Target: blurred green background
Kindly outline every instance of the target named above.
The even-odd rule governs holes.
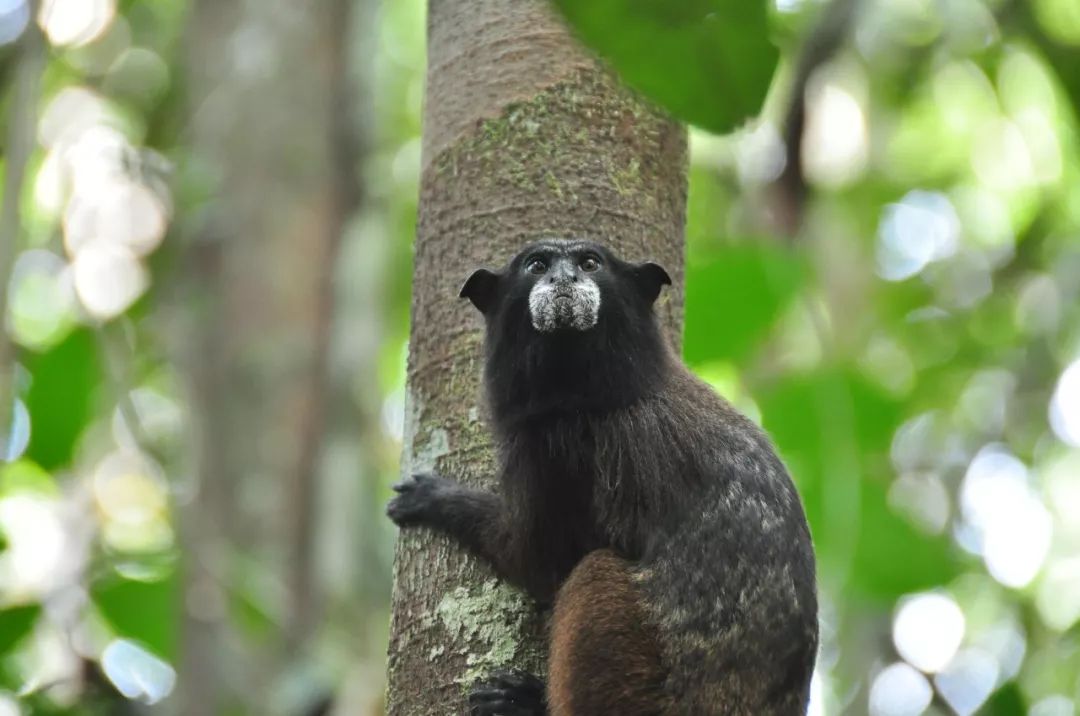
[[[0,428],[0,714],[191,713],[200,701],[228,714],[381,713],[394,530],[381,513],[398,468],[425,58],[423,0],[245,0],[0,0],[0,133],[2,177],[0,393],[13,408]],[[799,235],[787,240],[775,231],[773,184],[784,168],[782,121],[800,44],[823,9],[814,0],[776,0],[764,21],[781,58],[760,118],[723,137],[692,129],[684,355],[694,369],[772,433],[803,494],[820,560],[823,639],[810,714],[1074,716],[1080,688],[1080,5],[1074,0],[867,0],[859,5],[845,43],[809,77],[803,163],[810,194]],[[643,71],[617,42],[642,31],[626,3],[609,2],[601,31],[571,17],[639,87],[704,127],[723,109],[723,93],[772,76],[770,52],[729,55],[715,95],[683,91],[709,74]]]

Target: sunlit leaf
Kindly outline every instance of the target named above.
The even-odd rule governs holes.
[[[75,319],[70,288],[65,288],[64,281],[66,262],[55,253],[40,249],[32,249],[21,254],[15,264],[10,292],[10,332],[13,339],[20,344],[34,350],[47,350],[63,339],[73,328]]]
[[[53,476],[36,464],[28,460],[19,460],[0,467],[0,496],[4,496],[21,493],[32,493],[48,495],[55,495],[59,493]]]
[[[556,4],[582,39],[613,65],[625,81],[684,120],[718,133],[727,133],[760,111],[778,60],[778,50],[770,43],[767,2],[757,0],[555,0]]]

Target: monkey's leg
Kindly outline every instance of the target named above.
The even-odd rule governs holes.
[[[505,511],[502,500],[495,494],[464,487],[452,480],[433,474],[416,474],[392,486],[397,495],[387,506],[387,514],[398,526],[427,526],[445,533],[479,556],[488,560],[500,571],[505,571],[506,525]]]
[[[561,588],[555,602],[552,623],[547,701],[551,716],[593,716],[599,714],[617,714],[621,716],[654,716],[665,713],[670,707],[670,700],[663,688],[666,674],[654,628],[647,623],[642,593],[634,577],[631,563],[618,557],[611,550],[597,550],[587,555],[575,568]]]

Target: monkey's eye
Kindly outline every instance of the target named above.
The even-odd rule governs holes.
[[[538,275],[546,272],[548,267],[546,263],[540,259],[533,259],[527,264],[526,269],[529,273]]]
[[[594,257],[588,256],[583,259],[580,264],[581,269],[586,272],[596,272],[600,267],[600,262]]]

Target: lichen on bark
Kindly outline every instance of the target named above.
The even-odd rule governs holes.
[[[521,592],[495,579],[487,579],[478,585],[460,586],[444,596],[435,610],[444,628],[458,643],[471,646],[482,645],[482,649],[468,648],[463,652],[467,668],[456,680],[458,684],[467,689],[470,685],[497,670],[524,661],[542,662],[542,654],[537,651],[539,645],[519,637],[527,627],[532,607]]]

